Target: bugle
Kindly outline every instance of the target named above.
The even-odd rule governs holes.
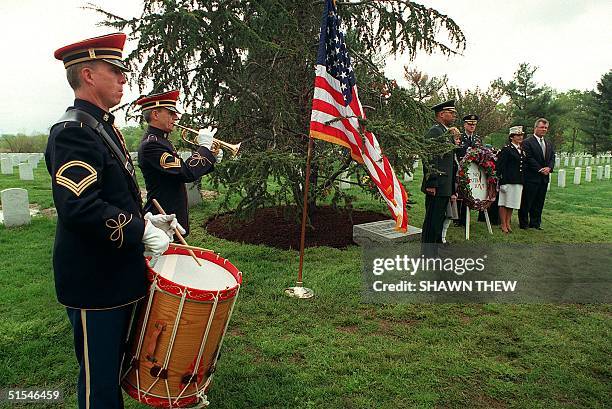
[[[236,156],[238,154],[241,144],[241,142],[237,144],[233,144],[214,138],[213,139],[211,150],[216,150],[219,148],[225,149],[231,152],[232,156]],[[185,135],[189,132],[197,136],[200,131],[179,124],[174,122],[174,125],[181,129],[181,138],[187,143],[194,146],[199,146],[199,144],[193,140],[191,140]]]

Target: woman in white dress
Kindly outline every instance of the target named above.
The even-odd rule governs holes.
[[[499,180],[500,191],[498,200],[501,229],[505,234],[513,231],[510,226],[513,209],[520,209],[523,186],[523,164],[525,157],[521,144],[524,134],[522,126],[515,126],[510,128],[509,133],[509,143],[500,150],[496,165],[496,169]]]

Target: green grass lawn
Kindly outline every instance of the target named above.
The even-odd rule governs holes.
[[[244,272],[244,281],[209,397],[214,408],[612,408],[612,308],[608,305],[401,304],[396,306],[361,303],[361,251],[356,245],[343,250],[320,247],[305,250],[304,283],[315,291],[317,297],[308,301],[285,298],[283,289],[295,283],[298,265],[298,252],[227,242],[194,227],[189,244],[215,249]],[[61,388],[68,397],[63,405],[31,405],[35,407],[75,407],[76,362],[72,348],[71,329],[64,310],[55,300],[51,262],[55,218],[35,217],[30,226],[8,230],[0,226],[0,280],[2,287],[0,333],[0,388],[15,387]],[[609,242],[612,231],[612,182],[608,180],[572,185],[573,170],[567,174],[567,189],[557,188],[555,175],[544,209],[543,231],[527,230],[504,236],[497,228],[491,237],[483,223],[472,222],[472,242],[557,243]],[[0,176],[0,188],[27,187],[31,201],[44,208],[52,205],[48,176],[41,161],[33,182],[21,182],[17,176]],[[416,203],[409,212],[411,224],[421,227],[424,212],[419,170],[407,187]],[[191,209],[192,226],[196,226],[218,209],[218,200]],[[386,211],[385,206],[352,189],[356,197],[354,207]],[[463,242],[463,230],[451,227],[448,238],[454,242]],[[126,396],[127,408],[146,408]]]

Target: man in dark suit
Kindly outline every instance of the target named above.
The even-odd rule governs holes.
[[[428,257],[436,257],[438,245],[442,243],[442,232],[447,206],[455,190],[454,151],[450,151],[441,155],[433,157],[429,163],[425,162],[423,168],[424,173],[421,191],[426,194],[425,203],[426,211],[422,231],[422,254]],[[456,112],[453,99],[437,105],[431,108],[435,113],[436,124],[430,128],[424,139],[436,139],[449,132],[449,126],[456,120]],[[454,144],[459,143],[458,134],[456,142],[450,134],[447,142]]]
[[[549,121],[543,118],[539,118],[535,123],[534,128],[534,134],[523,141],[522,147],[525,154],[525,161],[524,186],[519,214],[519,223],[521,229],[534,228],[541,230],[541,217],[547,191],[550,175],[553,172],[555,160],[555,152],[552,143],[546,141],[544,137],[548,131],[549,125]]]

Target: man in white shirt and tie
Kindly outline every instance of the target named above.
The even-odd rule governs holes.
[[[550,142],[546,141],[544,137],[548,131],[549,123],[545,118],[540,118],[535,122],[534,129],[534,135],[524,140],[522,145],[526,157],[525,161],[526,165],[524,176],[524,185],[521,203],[521,207],[519,211],[519,223],[521,229],[534,228],[539,230],[543,230],[541,226],[541,217],[550,176],[553,171],[555,160],[555,155],[554,148]]]

